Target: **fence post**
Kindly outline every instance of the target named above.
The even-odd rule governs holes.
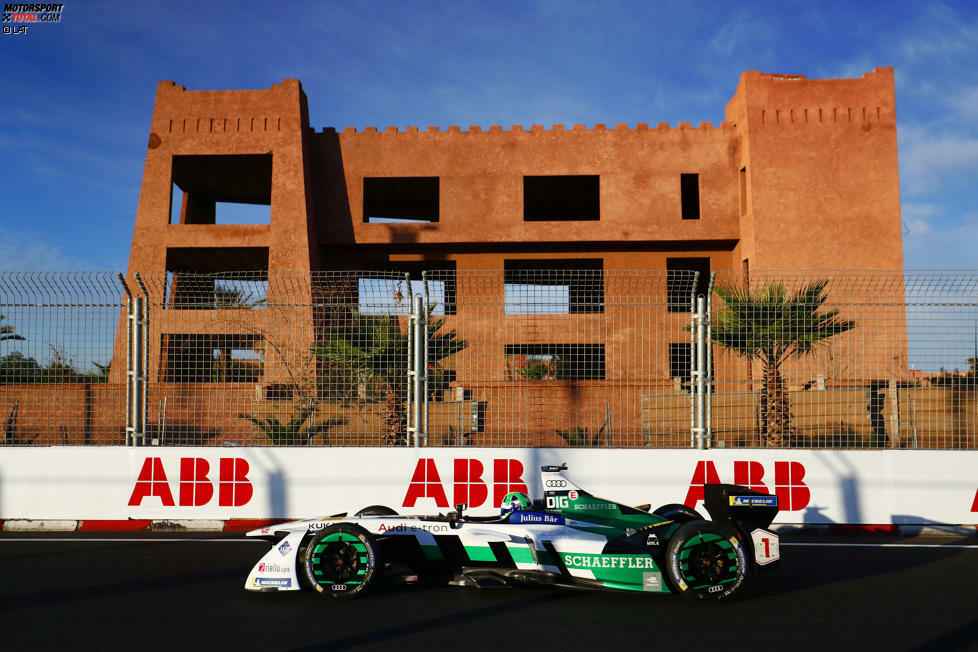
[[[706,354],[706,395],[705,432],[708,448],[713,448],[712,417],[712,397],[714,390],[713,364],[712,327],[712,298],[717,272],[713,270],[711,274],[706,296],[706,334],[705,338]]]
[[[413,433],[413,445],[418,448],[426,445],[426,436],[424,420],[426,398],[425,393],[426,373],[425,366],[427,343],[427,311],[424,305],[424,298],[419,295],[414,298],[414,309],[411,318],[411,332],[409,358],[411,362],[408,372],[410,385],[409,392],[413,397],[411,418],[412,422],[408,429],[409,433]]]
[[[135,372],[133,364],[134,357],[133,353],[134,341],[135,303],[133,295],[128,286],[123,275],[119,273],[118,278],[126,294],[126,340],[127,344],[126,367],[126,377],[125,440],[126,446],[134,446],[134,440],[135,424],[133,419],[134,409],[133,377]]]
[[[147,393],[146,380],[147,355],[146,335],[146,306],[148,294],[145,285],[137,272],[135,277],[144,295],[132,298],[129,319],[129,332],[130,342],[128,367],[129,373],[127,394],[130,398],[129,406],[130,410],[127,431],[127,444],[135,446],[146,445],[145,428]]]
[[[423,373],[422,408],[422,420],[421,422],[422,430],[426,438],[429,425],[429,378],[427,374],[429,367],[429,342],[430,334],[428,330],[429,322],[428,316],[431,304],[427,275],[427,271],[422,271],[422,282],[424,294],[423,316],[424,314],[423,332],[424,352],[422,369]]]
[[[694,381],[696,377],[698,365],[696,353],[697,349],[697,333],[698,329],[697,316],[697,301],[696,290],[698,286],[699,271],[693,273],[690,295],[689,352],[690,385],[688,391],[690,440],[690,447],[697,447],[697,414],[698,408],[696,400]]]
[[[696,344],[694,377],[696,385],[695,390],[695,424],[693,429],[696,449],[706,449],[709,444],[706,425],[707,403],[706,389],[707,383],[707,370],[706,339],[707,333],[706,300],[703,296],[698,296],[696,304],[695,327]]]

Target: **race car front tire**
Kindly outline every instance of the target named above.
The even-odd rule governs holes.
[[[741,587],[748,569],[747,558],[742,544],[736,532],[732,527],[708,521],[698,520],[683,524],[669,541],[666,558],[666,573],[673,588],[679,593],[689,598],[713,602],[725,601],[733,597]]]
[[[367,590],[380,566],[379,549],[373,535],[355,524],[333,524],[312,537],[307,545],[304,564],[307,578],[312,587],[320,594],[340,599],[350,599],[360,596]]]

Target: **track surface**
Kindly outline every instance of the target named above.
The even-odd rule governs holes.
[[[479,589],[448,587],[389,587],[352,601],[326,600],[310,593],[254,594],[241,589],[248,570],[267,548],[268,543],[223,537],[204,540],[164,535],[115,536],[79,535],[35,536],[0,533],[0,649],[227,650],[512,649],[572,650],[591,649],[709,649],[874,650],[978,650],[978,550],[975,540],[854,538],[783,539],[783,565],[773,573],[756,578],[748,592],[734,603],[716,606],[694,603],[677,596],[536,589]]]

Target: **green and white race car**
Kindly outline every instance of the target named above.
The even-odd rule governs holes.
[[[291,522],[252,531],[247,536],[270,538],[275,544],[250,572],[244,588],[254,591],[289,591],[310,587],[321,594],[343,599],[360,596],[382,578],[406,582],[443,582],[466,586],[535,585],[671,593],[709,601],[722,601],[736,595],[750,574],[776,566],[780,560],[778,536],[767,529],[778,512],[777,497],[736,485],[714,484],[705,487],[705,507],[713,520],[706,520],[685,505],[667,504],[651,512],[593,496],[565,478],[566,465],[541,467],[542,499],[534,500],[519,492],[505,496],[501,515],[486,517],[466,516],[464,504],[445,516],[399,516],[392,509],[380,506],[367,507],[354,514]]]

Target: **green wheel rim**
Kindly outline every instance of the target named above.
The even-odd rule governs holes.
[[[682,546],[679,552],[679,567],[684,580],[694,590],[731,584],[740,580],[741,575],[738,563],[738,556],[733,544],[727,539],[711,533],[703,533],[693,537]]]
[[[355,586],[361,583],[369,568],[369,553],[367,547],[357,536],[344,532],[334,532],[323,537],[317,542],[312,551],[311,566],[317,583],[326,588],[341,584]]]

